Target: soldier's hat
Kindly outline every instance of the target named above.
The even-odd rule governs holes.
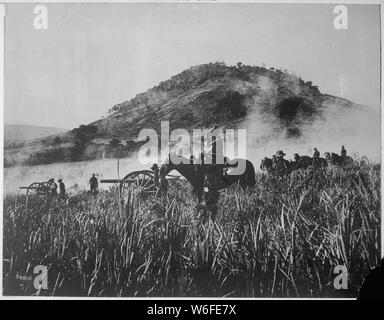
[[[299,154],[297,153],[292,154],[295,156],[299,156]]]
[[[62,179],[59,179],[58,182],[62,182]]]
[[[155,163],[151,166],[151,170],[154,170],[158,169],[158,165]]]
[[[49,182],[53,182],[54,180],[54,178],[52,178],[47,181]]]
[[[285,156],[286,154],[281,150],[280,150],[276,152],[276,156]]]

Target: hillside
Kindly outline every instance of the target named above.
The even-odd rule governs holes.
[[[48,136],[55,135],[68,131],[68,129],[54,127],[50,127],[29,125],[24,125],[10,124],[4,123],[4,142],[5,148],[11,144],[16,144],[31,141],[36,139],[40,139]]]
[[[116,148],[109,144],[110,139],[115,138],[121,140],[120,156],[124,157],[133,156],[141,144],[137,139],[138,134],[142,128],[150,128],[160,132],[160,122],[168,119],[171,129],[211,128],[216,125],[222,128],[247,128],[247,140],[250,157],[257,160],[263,155],[273,152],[282,147],[309,153],[314,143],[321,148],[328,148],[332,142],[336,151],[340,144],[348,144],[351,140],[367,147],[368,140],[361,141],[363,131],[375,151],[380,138],[380,126],[378,110],[355,104],[345,99],[321,93],[311,81],[305,81],[298,76],[279,69],[242,65],[228,66],[220,62],[216,62],[192,67],[176,75],[130,100],[116,105],[109,110],[109,115],[86,126],[82,126],[60,136],[59,140],[52,136],[39,143],[29,150],[14,150],[5,154],[5,162],[8,167],[17,164],[40,164],[56,162],[77,161],[116,157]],[[362,151],[370,153],[368,149]]]
[[[310,82],[305,82],[298,77],[278,69],[268,69],[261,67],[239,65],[235,66],[227,66],[223,63],[210,63],[189,68],[177,75],[142,94],[138,94],[135,98],[117,105],[110,110],[110,117],[92,123],[98,127],[98,136],[115,136],[134,139],[142,128],[159,128],[160,120],[169,120],[171,129],[180,128],[208,128],[215,125],[233,127],[244,121],[249,114],[257,109],[261,113],[272,116],[288,129],[288,135],[295,132],[295,128],[303,121],[310,120],[321,114],[321,107],[327,97],[320,94],[319,89]]]

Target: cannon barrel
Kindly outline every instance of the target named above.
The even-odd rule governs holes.
[[[123,180],[122,179],[118,180],[120,179],[104,179],[100,180],[100,183],[121,183]]]

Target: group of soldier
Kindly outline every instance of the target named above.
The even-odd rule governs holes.
[[[262,163],[260,167],[262,170],[275,171],[279,173],[287,173],[290,171],[297,169],[305,169],[311,166],[315,168],[322,168],[328,166],[328,160],[329,153],[326,154],[327,159],[321,158],[319,150],[315,146],[312,158],[308,156],[301,156],[297,153],[294,154],[294,161],[289,161],[284,159],[285,153],[281,150],[277,151],[275,155],[272,156],[272,160],[266,157],[262,160]],[[341,148],[340,157],[339,155],[340,161],[342,164],[347,158],[347,152],[344,145]]]
[[[65,198],[66,196],[66,189],[65,185],[62,180],[63,179],[58,179],[59,187],[56,183],[54,178],[52,178],[48,180],[48,185],[50,189],[51,194],[55,196],[57,196],[57,195],[62,198]],[[59,189],[59,194],[57,191],[58,187]]]
[[[67,197],[66,188],[64,183],[62,179],[61,178],[56,181],[60,184],[58,185],[57,185],[54,178],[52,178],[48,180],[48,185],[50,189],[50,193],[54,196],[58,196],[59,198],[66,199]],[[98,181],[95,174],[94,172],[89,180],[90,190],[92,194],[96,194],[98,191]],[[59,188],[59,193],[58,191]]]

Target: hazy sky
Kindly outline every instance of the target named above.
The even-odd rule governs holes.
[[[380,13],[378,5],[348,5],[348,30],[337,30],[333,27],[334,5],[246,4],[169,3],[125,4],[94,4],[46,4],[48,11],[48,30],[36,30],[33,26],[35,4],[6,4],[5,53],[5,122],[72,128],[98,119],[116,104],[128,100],[189,67],[198,64],[219,61],[234,64],[240,61],[244,64],[257,65],[264,63],[269,67],[277,67],[292,71],[319,86],[322,92],[342,96],[358,103],[380,106]]]

